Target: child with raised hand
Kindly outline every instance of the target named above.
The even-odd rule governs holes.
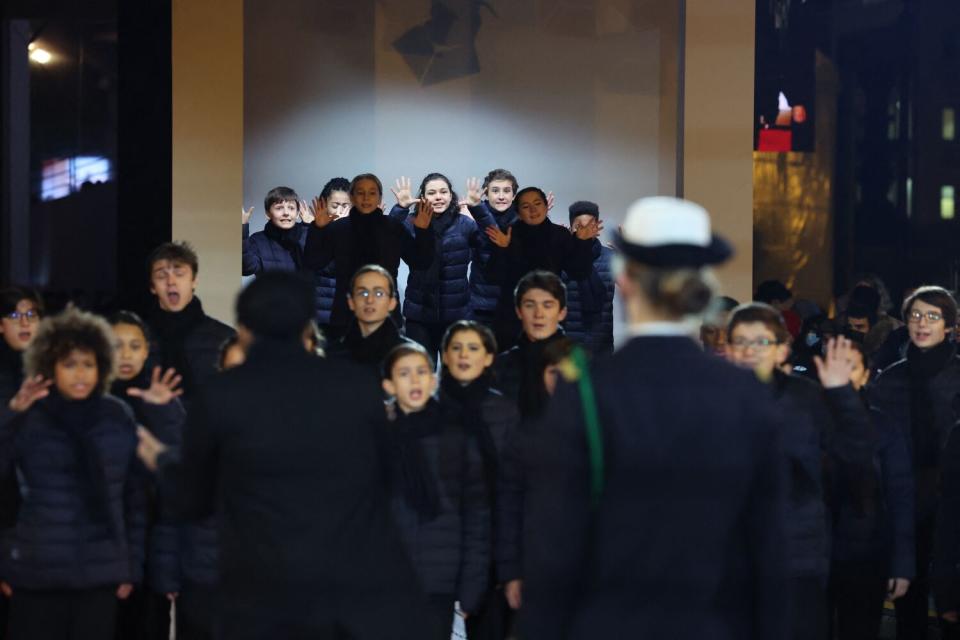
[[[54,639],[83,638],[113,640],[118,600],[127,598],[142,577],[145,511],[142,479],[137,477],[136,426],[128,406],[107,394],[115,364],[112,333],[106,320],[72,308],[42,322],[25,356],[26,379],[8,405],[0,411],[0,471],[18,468],[23,498],[12,534],[5,542],[4,581],[11,593],[9,639],[45,638]]]
[[[327,334],[336,293],[336,264],[332,262],[321,269],[314,271],[314,283],[316,302],[316,322],[322,331]],[[312,209],[324,208],[332,219],[336,220],[348,215],[351,206],[350,195],[350,181],[342,177],[336,177],[328,181],[321,191],[320,196],[314,199]],[[313,217],[311,213],[304,222],[313,223]]]
[[[383,363],[383,390],[395,399],[395,419],[388,427],[391,502],[393,513],[406,549],[430,600],[434,633],[429,637],[446,640],[451,636],[455,601],[468,616],[480,609],[488,582],[490,533],[490,514],[478,448],[462,425],[447,419],[433,395],[437,385],[431,358],[419,344],[402,344],[390,351]]]
[[[250,235],[249,230],[249,220],[253,208],[243,211],[242,219],[243,238],[242,253],[242,275],[249,276],[275,270],[290,271],[301,270],[303,250],[308,226],[300,223],[301,216],[306,210],[305,205],[293,189],[281,185],[270,190],[264,200],[264,207],[268,220],[263,230]]]
[[[420,203],[413,221],[414,233],[410,233],[402,222],[384,215],[380,208],[382,197],[382,183],[374,174],[360,174],[353,179],[350,190],[351,208],[347,216],[335,220],[325,200],[317,199],[314,204],[313,224],[308,233],[304,251],[304,267],[315,270],[322,269],[332,262],[335,270],[336,290],[330,317],[330,326],[335,336],[350,324],[351,316],[347,303],[350,283],[357,270],[368,264],[380,265],[396,280],[401,258],[412,269],[428,269],[434,260],[434,238],[431,226],[432,212],[428,204]]]

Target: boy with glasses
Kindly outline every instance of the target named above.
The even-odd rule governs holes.
[[[854,361],[849,340],[841,337],[829,341],[824,358],[814,358],[823,389],[808,379],[787,375],[779,369],[790,353],[790,335],[779,310],[762,303],[748,303],[734,309],[729,320],[727,354],[734,364],[754,371],[760,380],[769,384],[782,417],[781,435],[789,484],[786,519],[790,584],[789,599],[792,613],[790,638],[797,640],[819,640],[828,636],[825,588],[830,564],[827,512],[823,490],[822,457],[828,454],[848,463],[871,464],[876,437],[873,423],[850,383]]]

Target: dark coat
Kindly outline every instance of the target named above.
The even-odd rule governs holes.
[[[139,474],[135,451],[137,442],[135,421],[128,408],[116,398],[104,396],[92,400],[98,404],[95,424],[84,425],[82,434],[71,434],[52,411],[52,398],[40,400],[24,414],[18,414],[4,407],[0,410],[0,472],[5,473],[14,467],[18,470],[23,498],[14,530],[4,540],[4,580],[14,588],[42,590],[94,588],[141,582],[144,556],[145,512],[144,477]],[[94,485],[85,490],[83,478],[93,470],[84,470],[81,458],[89,446],[88,454],[95,456],[98,478],[88,480]],[[85,447],[78,446],[78,435],[87,441]],[[92,499],[101,504],[98,509],[91,505]]]
[[[431,401],[424,411],[409,415],[400,414],[387,429],[402,429],[405,423],[436,422],[436,432],[417,438],[423,460],[438,499],[438,511],[435,517],[425,517],[406,498],[401,488],[404,474],[399,451],[392,456],[391,491],[392,511],[406,549],[420,578],[424,591],[430,596],[453,596],[467,613],[479,611],[488,582],[490,550],[490,511],[485,490],[480,452],[476,442],[468,436],[462,425],[447,423],[437,401]]]
[[[615,251],[595,239],[593,243],[593,268],[589,277],[579,280],[573,279],[564,272],[563,279],[567,289],[567,315],[563,324],[566,335],[581,344],[592,354],[609,354],[613,352],[613,305],[615,285],[610,261]]]
[[[516,345],[496,356],[493,367],[494,386],[509,400],[516,404],[523,418],[532,418],[539,414],[546,404],[547,394],[542,380],[543,368],[542,352],[548,344],[565,336],[564,332],[559,330],[551,336],[543,340],[532,342],[525,335],[521,335]]]
[[[411,269],[407,281],[403,306],[403,316],[408,320],[424,323],[449,323],[468,317],[470,312],[470,295],[467,278],[472,252],[486,242],[486,237],[472,219],[462,215],[454,208],[435,218],[432,224],[434,231],[442,234],[438,241],[440,250],[435,253],[433,265],[425,269]],[[396,205],[389,215],[403,222],[410,234],[415,234],[415,229],[410,212]]]
[[[272,271],[299,271],[293,255],[278,242],[268,236],[265,231],[256,232],[251,235],[249,231],[249,224],[243,224],[242,260],[242,276],[253,276]],[[297,224],[292,230],[301,249],[303,248],[309,226],[304,224]]]
[[[353,317],[347,304],[350,280],[359,268],[369,263],[377,264],[388,270],[396,281],[401,258],[412,269],[428,269],[434,258],[434,238],[432,228],[418,229],[412,235],[403,223],[377,212],[364,215],[352,210],[348,216],[338,219],[322,229],[312,225],[308,232],[304,252],[304,268],[319,271],[333,262],[335,266],[336,290],[329,324],[343,326],[349,324]],[[364,218],[358,225],[356,219]]]
[[[160,459],[160,488],[180,518],[201,519],[216,515],[220,534],[220,593],[228,609],[256,605],[258,619],[299,625],[302,630],[337,622],[349,630],[364,621],[378,630],[356,638],[424,638],[425,602],[390,514],[376,437],[384,422],[381,396],[365,383],[366,373],[349,364],[308,355],[299,342],[277,343],[261,338],[250,350],[246,363],[211,380],[191,406],[180,460],[170,454]],[[295,380],[310,393],[291,392],[290,380]],[[290,621],[290,602],[298,602],[298,619]]]
[[[782,468],[775,409],[767,391],[752,375],[703,352],[691,339],[680,337],[637,337],[595,367],[592,377],[602,432],[604,488],[597,507],[591,507],[591,476],[581,404],[576,386],[561,383],[544,419],[533,424],[522,446],[526,483],[523,559],[524,599],[519,630],[530,640],[569,638],[651,638],[733,640],[783,638],[786,570]]]
[[[498,283],[487,276],[486,269],[495,248],[484,233],[483,243],[473,249],[471,259],[472,264],[469,277],[470,303],[473,319],[489,321],[495,312],[500,296],[500,287]],[[468,208],[482,234],[485,228],[496,224],[503,232],[518,219],[514,205],[501,214],[489,207],[488,201],[483,201],[480,206]]]
[[[401,344],[412,343],[402,333],[393,322],[392,318],[388,318],[381,327],[368,336],[363,337],[357,322],[352,322],[344,336],[327,347],[327,355],[331,360],[348,361],[363,368],[368,374],[375,386],[379,389],[382,377],[381,368],[384,359],[391,349]]]
[[[314,271],[314,286],[316,311],[315,320],[317,324],[321,327],[330,323],[330,319],[333,308],[336,291],[336,268],[333,262],[324,268]]]
[[[12,349],[0,338],[0,407],[6,407],[8,403],[17,392],[22,383],[23,373],[22,354]],[[20,494],[15,469],[11,468],[6,474],[0,475],[0,529],[11,527],[16,523],[16,517],[20,502]],[[0,558],[0,566],[4,560]]]

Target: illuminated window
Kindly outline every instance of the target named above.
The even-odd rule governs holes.
[[[941,201],[940,206],[941,218],[945,220],[953,219],[955,215],[955,192],[954,187],[950,185],[946,185],[941,187]]]
[[[50,200],[62,198],[80,190],[84,183],[100,183],[109,181],[112,177],[110,160],[106,158],[93,156],[80,156],[72,158],[45,160],[42,166],[41,189],[41,200]]]
[[[944,108],[942,112],[942,138],[946,141],[951,141],[955,140],[955,110],[952,108]]]

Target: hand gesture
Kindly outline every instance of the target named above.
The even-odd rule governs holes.
[[[548,212],[554,208],[555,200],[554,192],[551,191],[547,193],[547,208]]]
[[[150,387],[144,389],[133,387],[129,388],[127,392],[129,396],[141,398],[145,402],[156,405],[164,405],[183,394],[183,390],[177,388],[183,378],[172,368],[168,368],[161,378],[161,367],[157,366],[153,369]]]
[[[484,230],[487,236],[492,243],[501,248],[506,248],[510,245],[512,237],[512,227],[508,227],[505,234],[497,225],[491,225]]]
[[[574,233],[578,239],[585,240],[593,239],[598,237],[603,229],[603,223],[594,218],[588,224],[581,226],[574,231]]]
[[[32,378],[25,379],[17,392],[9,402],[8,406],[12,411],[19,412],[25,412],[38,400],[48,396],[49,394],[49,387],[53,384],[53,380],[45,380],[40,374]]]
[[[157,465],[158,457],[167,450],[167,446],[165,445],[143,426],[137,426],[137,432],[138,438],[137,455],[143,463],[146,468],[152,472],[157,471]]]
[[[485,190],[482,186],[482,181],[475,177],[471,177],[467,182],[465,203],[469,206],[478,206],[481,202]]]
[[[829,339],[826,348],[825,357],[815,356],[814,361],[821,384],[827,389],[842,387],[850,383],[850,378],[853,368],[852,350],[850,340],[842,336]]]
[[[432,206],[424,199],[422,199],[418,202],[416,215],[413,220],[413,223],[416,228],[422,229],[426,229],[430,226],[433,216]]]
[[[126,600],[131,594],[133,590],[133,585],[129,583],[123,583],[118,586],[116,593],[116,597],[121,600]]]
[[[310,224],[314,222],[315,216],[311,213],[308,205],[305,199],[298,202],[298,213],[301,221],[307,224]]]
[[[504,594],[511,609],[516,610],[520,609],[522,602],[522,580],[516,579],[506,583],[504,587]]]
[[[0,582],[0,592],[4,596],[8,598],[12,597],[13,593],[12,587],[6,582]]]
[[[323,228],[335,220],[335,218],[328,211],[326,199],[318,196],[313,199],[312,204],[310,208],[310,212],[313,217],[312,223],[319,228]]]
[[[887,585],[888,589],[887,596],[888,600],[893,601],[905,595],[910,585],[910,580],[905,578],[889,578]]]
[[[470,214],[467,201],[464,199],[458,200],[458,209],[460,214],[468,217],[472,220],[472,214]]]
[[[391,190],[395,196],[399,206],[406,209],[416,202],[412,194],[410,178],[402,177],[396,180],[395,185]]]
[[[242,224],[248,224],[252,214],[254,210],[254,207],[250,207],[249,209],[244,210],[243,208],[241,209],[242,213]]]

